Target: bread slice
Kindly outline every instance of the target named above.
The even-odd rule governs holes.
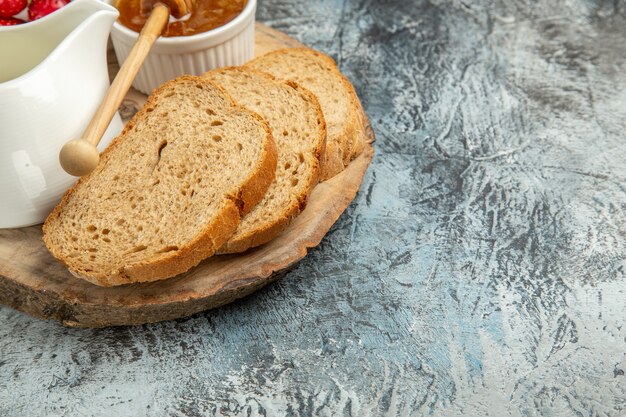
[[[307,48],[289,48],[274,51],[259,57],[247,63],[245,67],[267,72],[280,79],[294,81],[311,91],[319,100],[327,126],[327,140],[326,151],[322,160],[321,180],[326,180],[341,172],[349,163],[356,156],[362,151],[364,143],[362,109],[354,88],[347,78],[341,73],[333,59],[323,53]]]
[[[237,229],[241,214],[250,212],[261,199],[274,178],[277,158],[275,145],[267,124],[260,116],[236,104],[220,87],[201,77],[184,76],[164,84],[152,94],[144,106],[127,125],[123,131],[102,154],[101,161],[94,172],[82,178],[66,193],[61,202],[48,217],[43,227],[43,239],[51,253],[76,275],[102,287],[163,279],[184,272],[215,253]]]
[[[218,252],[229,253],[241,252],[268,242],[284,230],[304,208],[312,188],[317,184],[321,155],[325,147],[326,129],[322,111],[316,98],[307,90],[295,83],[278,81],[272,75],[248,69],[236,68],[227,68],[209,72],[205,76],[225,89],[235,101],[254,111],[268,121],[278,149],[278,161],[275,179],[262,200],[250,213],[244,216],[236,232]]]

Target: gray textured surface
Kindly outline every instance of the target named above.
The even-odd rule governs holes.
[[[626,3],[575,0],[524,2],[450,1],[299,1],[263,0],[258,18],[335,57],[357,88],[378,135],[377,154],[358,197],[322,243],[283,280],[240,302],[183,320],[139,327],[98,330],[69,330],[51,322],[41,322],[7,308],[0,309],[0,416],[146,415],[150,416],[265,415],[604,416],[626,416],[626,281],[624,274],[626,239]]]

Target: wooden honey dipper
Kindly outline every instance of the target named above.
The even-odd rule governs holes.
[[[141,0],[141,10],[152,10],[130,53],[120,69],[103,100],[80,139],[71,140],[64,145],[59,154],[59,160],[62,167],[69,175],[82,176],[92,172],[98,164],[101,155],[96,148],[132,83],[155,41],[159,37],[168,21],[170,15],[179,18],[191,12],[194,6],[194,0],[168,0],[168,5],[150,0]]]

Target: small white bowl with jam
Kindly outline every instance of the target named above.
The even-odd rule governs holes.
[[[171,18],[161,37],[157,39],[133,83],[133,87],[146,94],[150,94],[153,90],[169,80],[185,74],[200,75],[212,69],[227,66],[242,65],[254,56],[254,32],[256,5],[256,0],[197,0],[192,13],[180,19]],[[111,33],[111,37],[117,58],[120,64],[126,59],[138,37],[138,33],[149,16],[141,12],[141,0],[112,0],[111,2],[120,12],[120,18],[114,23]]]

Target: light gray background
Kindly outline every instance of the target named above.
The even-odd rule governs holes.
[[[626,214],[626,2],[572,0],[488,1],[262,0],[257,18],[334,57],[355,85],[377,133],[376,155],[358,197],[318,247],[282,280],[240,302],[187,319],[133,328],[71,330],[0,307],[0,416],[208,416],[216,415],[363,416],[626,416],[626,280],[624,276]]]

